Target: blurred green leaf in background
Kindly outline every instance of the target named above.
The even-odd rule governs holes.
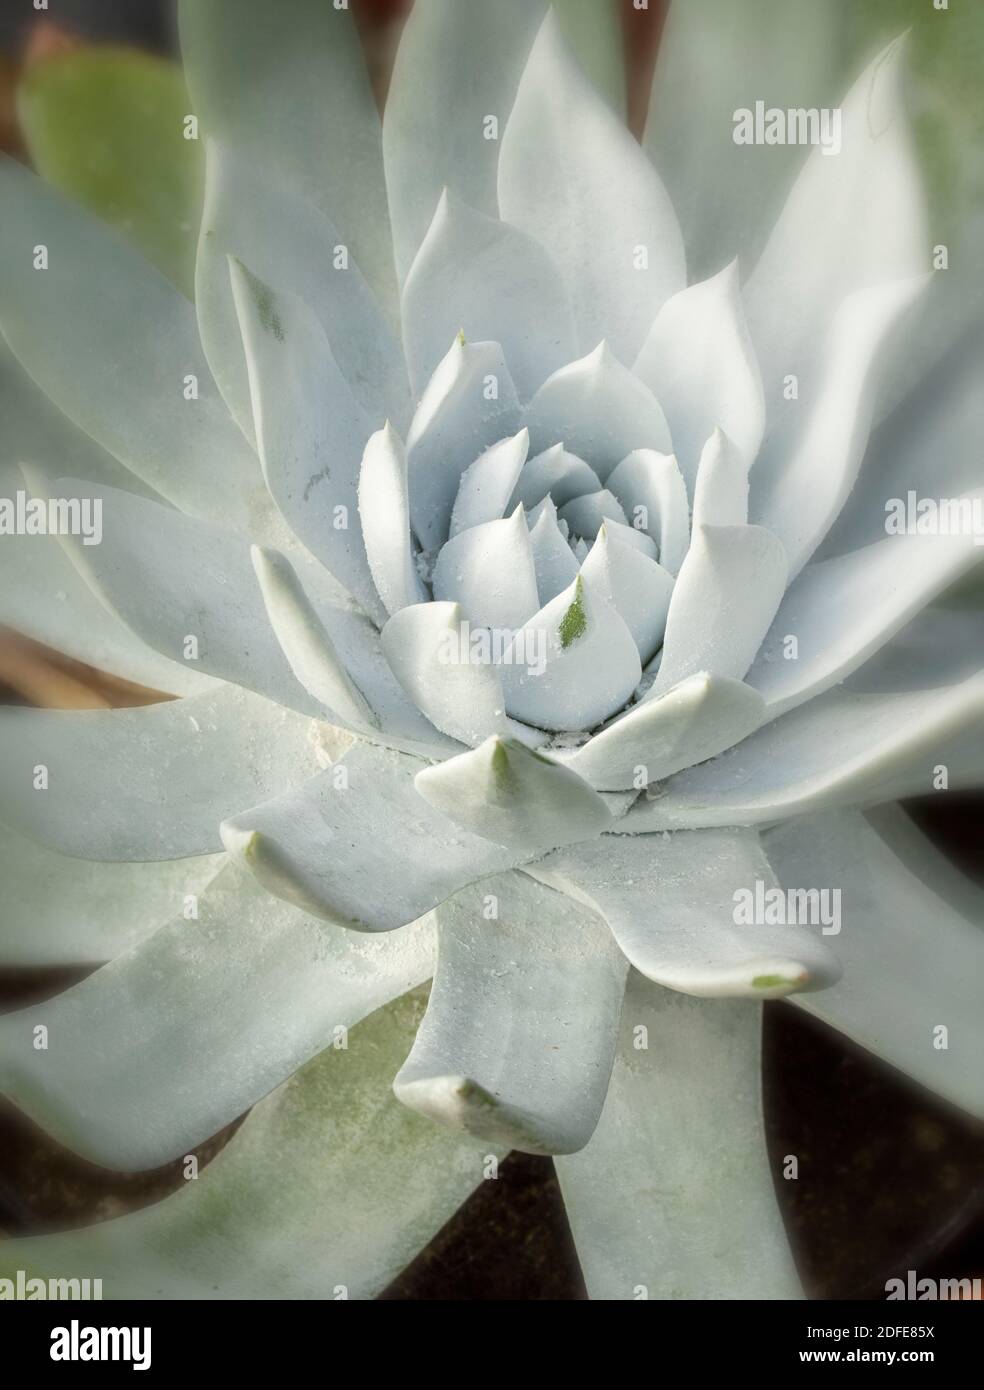
[[[201,212],[203,166],[201,141],[184,138],[184,118],[191,109],[181,72],[175,63],[133,49],[111,46],[81,46],[28,65],[17,92],[19,117],[31,161],[43,176],[123,232],[187,295],[193,294],[195,252]]]
[[[626,106],[626,86],[623,42],[618,3],[601,3],[597,0],[553,0],[562,31],[584,70],[617,114],[624,118]]]
[[[851,5],[845,17],[845,41],[847,53],[862,55],[872,52],[908,26],[910,30],[909,57],[912,79],[911,97],[914,127],[930,204],[938,220],[941,240],[962,239],[975,228],[978,242],[984,216],[984,4],[979,0],[949,0],[947,9],[936,9],[932,0],[865,0]]]

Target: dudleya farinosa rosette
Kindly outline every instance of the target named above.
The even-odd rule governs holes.
[[[786,1297],[796,1291],[761,1129],[758,1070],[761,1000],[785,995],[965,1107],[981,1101],[978,901],[892,804],[900,796],[981,780],[982,681],[964,613],[928,606],[980,558],[971,536],[885,535],[885,496],[940,482],[924,437],[897,410],[867,443],[895,388],[881,369],[929,279],[931,251],[901,98],[902,43],[877,56],[844,100],[841,151],[810,150],[749,270],[730,257],[749,242],[724,203],[687,199],[706,174],[662,136],[658,103],[642,149],[597,94],[539,4],[418,0],[403,36],[381,132],[348,12],[325,3],[192,0],[182,10],[182,48],[208,161],[194,308],[122,240],[19,166],[4,164],[0,314],[20,416],[16,461],[36,495],[102,501],[102,539],[4,538],[21,628],[183,699],[125,711],[3,711],[8,961],[109,961],[70,991],[0,1022],[5,1089],[18,1105],[76,1151],[110,1168],[146,1168],[180,1156],[255,1105],[231,1141],[186,1189],[149,1209],[81,1232],[8,1243],[8,1268],[103,1277],[107,1297],[374,1296],[512,1148],[554,1155],[588,1289],[595,1298]],[[730,251],[688,286],[683,235],[649,153],[665,149],[686,224]],[[788,890],[842,890],[843,932],[787,921]],[[672,16],[662,65],[697,61]]]

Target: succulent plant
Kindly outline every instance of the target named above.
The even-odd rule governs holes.
[[[124,239],[20,165],[4,162],[0,311],[14,433],[4,484],[100,519],[101,536],[4,536],[0,548],[15,625],[95,664],[182,697],[126,711],[2,710],[8,962],[108,962],[62,995],[0,1019],[4,1092],[79,1155],[114,1169],[144,1169],[185,1154],[253,1106],[220,1154],[157,1206],[80,1231],[5,1243],[3,1272],[103,1278],[106,1297],[374,1297],[512,1149],[554,1156],[587,1284],[593,1298],[790,1297],[797,1293],[758,1109],[761,1002],[785,996],[963,1107],[980,1106],[980,897],[914,829],[897,799],[984,781],[976,613],[934,603],[981,559],[973,535],[885,534],[885,499],[965,489],[959,448],[933,450],[940,415],[899,405],[903,386],[933,349],[911,326],[933,262],[902,99],[903,42],[878,55],[844,98],[842,150],[808,152],[783,203],[757,150],[745,185],[716,206],[712,173],[664,132],[658,103],[641,148],[577,66],[552,15],[531,1],[418,0],[403,35],[381,129],[347,9],[309,0],[193,0],[182,7],[182,47],[207,173],[193,305]],[[790,894],[841,892],[844,931],[786,920]],[[680,221],[655,167],[664,153],[682,222],[700,241],[690,284]],[[956,381],[938,408],[955,433],[968,415]]]

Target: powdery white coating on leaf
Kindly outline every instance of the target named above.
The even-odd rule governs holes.
[[[563,443],[555,443],[528,461],[512,494],[511,505],[521,502],[525,508],[531,509],[549,496],[557,508],[580,496],[596,492],[600,489],[601,483],[594,471],[581,459],[566,449]]]
[[[374,1298],[436,1233],[483,1178],[488,1144],[451,1134],[401,1106],[392,1095],[391,1079],[411,1043],[422,1014],[421,1000],[411,994],[376,1012],[350,1034],[347,1049],[328,1048],[253,1110],[231,1143],[185,1189],[144,1210],[78,1231],[2,1243],[2,1274],[12,1276],[17,1267],[53,1277],[87,1277],[100,1269],[106,1297],[149,1299],[266,1299],[272,1290],[287,1299]]]
[[[594,785],[608,789],[639,787],[640,776],[645,786],[719,754],[759,727],[766,717],[765,703],[758,693],[739,681],[698,673],[657,697],[642,699],[588,740],[571,760],[571,765]]]
[[[629,630],[603,592],[579,574],[574,584],[547,603],[518,633],[514,643],[524,651],[543,646],[546,653],[543,672],[504,660],[501,670],[508,713],[537,727],[561,732],[594,727],[623,706],[638,683],[641,673],[638,650]]]
[[[538,507],[535,521],[532,514],[527,514],[539,602],[543,607],[575,581],[579,569],[567,536],[558,522],[556,508],[548,496]]]
[[[235,686],[224,685],[214,694],[125,710],[61,711],[6,708],[0,710],[0,750],[5,769],[4,817],[12,826],[62,853],[112,861],[172,859],[220,851],[219,821],[246,802],[298,785],[315,770],[316,762],[307,738],[309,720]],[[34,768],[47,767],[49,791],[44,796],[34,789]]]
[[[467,338],[491,339],[501,344],[520,398],[528,401],[547,377],[575,355],[576,342],[572,309],[562,277],[544,247],[516,228],[476,211],[445,190],[404,285],[402,304],[403,335],[412,388],[419,395],[447,349],[447,343],[459,329]]]
[[[590,839],[612,827],[612,818],[601,797],[578,773],[515,741],[492,737],[475,749],[417,773],[414,783],[419,793],[432,805],[457,822],[489,840],[508,847],[525,856],[571,842]]]
[[[129,1169],[151,1167],[185,1153],[231,1121],[332,1041],[337,1026],[350,1027],[377,1007],[426,979],[433,968],[433,935],[426,923],[378,940],[326,927],[300,911],[271,899],[235,865],[229,865],[202,896],[197,920],[177,912],[163,929],[50,1003],[45,1010],[52,1046],[46,1053],[33,1048],[34,1009],[7,1014],[0,1022],[6,1088],[20,1108],[60,1136],[69,1147],[106,1167]]]
[[[739,680],[746,674],[781,602],[786,583],[787,557],[781,542],[764,527],[702,525],[696,530],[669,603],[662,660],[652,694],[658,694],[702,669]]]
[[[760,1106],[760,1010],[746,1001],[698,1000],[661,990],[632,971],[623,1008],[619,1049],[604,1111],[590,1146],[555,1163],[590,1297],[605,1300],[634,1300],[642,1287],[650,1299],[790,1299],[802,1296],[774,1194]],[[648,1046],[638,1046],[643,1028]]]
[[[385,611],[372,580],[360,526],[357,491],[359,471],[371,424],[338,367],[325,332],[309,306],[294,295],[259,284],[248,268],[230,260],[229,271],[246,354],[258,450],[267,486],[290,527],[325,567],[355,597],[369,616],[379,620]]]
[[[621,836],[554,852],[528,871],[542,881],[562,889],[607,920],[623,952],[636,969],[667,988],[699,996],[780,997],[795,990],[824,989],[838,978],[841,967],[816,928],[796,925],[747,925],[736,920],[737,889],[754,890],[757,881],[770,886],[776,882],[754,831],[726,829],[677,833],[653,837]]]
[[[277,552],[253,547],[251,555],[269,623],[294,674],[301,685],[322,707],[326,714],[349,723],[356,730],[370,731],[379,725],[378,716],[349,677],[330,636],[288,561]]]
[[[647,448],[668,452],[671,446],[670,435],[662,410],[648,387],[614,356],[606,342],[602,340],[588,355],[559,369],[543,384],[529,405],[526,417],[533,453],[539,453],[561,440],[566,450],[589,464],[603,482],[625,456],[636,449]]]
[[[631,540],[633,533],[629,528],[606,522],[600,528],[593,546],[581,568],[581,573],[588,582],[597,584],[626,624],[637,646],[641,662],[648,662],[662,643],[673,586],[673,577]]]
[[[584,1147],[598,1119],[610,1075],[627,966],[603,922],[568,899],[515,872],[465,890],[437,910],[439,963],[426,1014],[410,1054],[393,1083],[396,1096],[409,1107],[494,1143],[535,1153],[569,1152]],[[495,919],[488,921],[488,903],[495,903]]]
[[[441,544],[447,539],[453,506],[463,474],[484,449],[520,429],[522,412],[500,346],[493,342],[468,343],[456,338],[427,384],[413,418],[407,440],[407,455],[412,526],[424,549]]]
[[[764,479],[752,516],[779,536],[788,551],[791,578],[796,575],[818,547],[850,494],[865,453],[886,338],[928,285],[925,276],[869,287],[847,298],[838,308],[818,367],[815,405],[808,413],[795,448],[784,462],[781,484]]]
[[[531,46],[546,10],[546,0],[501,0],[493,7],[480,0],[426,0],[410,10],[396,57],[383,119],[383,149],[396,259],[400,280],[404,282],[446,187],[479,213],[498,215],[496,181],[502,139],[484,139],[484,122],[492,114],[501,138]]]
[[[340,368],[361,407],[372,414],[381,409],[403,429],[409,417],[409,395],[405,365],[400,344],[336,226],[315,205],[285,184],[282,169],[262,169],[249,162],[235,145],[208,138],[206,145],[206,190],[196,270],[195,301],[202,341],[212,372],[230,410],[249,440],[255,439],[249,386],[229,279],[228,256],[249,267],[263,284],[275,284],[307,302],[330,337]],[[340,322],[347,326],[344,335],[333,331]]]
[[[202,672],[256,691],[284,706],[306,714],[318,713],[317,706],[295,678],[264,615],[263,601],[252,570],[247,539],[237,533],[121,491],[62,478],[53,486],[58,496],[98,499],[102,509],[102,538],[99,545],[87,546],[81,538],[67,535],[62,541],[82,575],[112,611],[154,648],[177,665]]]
[[[657,545],[657,557],[662,567],[677,576],[690,544],[690,510],[686,485],[675,458],[650,449],[634,450],[616,466],[607,479],[607,486],[618,499],[634,527],[643,522],[643,527]]]
[[[524,428],[514,436],[505,438],[484,451],[462,476],[453,508],[449,534],[451,538],[471,527],[502,518],[507,511],[513,513],[516,505],[510,506],[509,501],[526,462],[529,446],[529,432]]]
[[[972,536],[915,536],[887,537],[859,550],[806,567],[787,591],[747,679],[765,696],[775,716],[818,694],[859,667],[941,591],[979,563],[982,555]],[[797,661],[783,660],[783,648],[787,634],[796,634],[801,647]],[[844,623],[845,612],[852,615],[850,626]],[[984,498],[984,492],[970,495]]]
[[[466,884],[500,872],[531,856],[503,849],[461,827],[431,807],[415,790],[413,779],[422,764],[415,759],[361,743],[344,759],[348,775],[343,781],[328,771],[308,780],[296,793],[268,801],[228,818],[221,827],[224,846],[244,863],[268,891],[324,920],[360,931],[385,932],[415,920]],[[382,823],[390,827],[385,838],[378,835]]]
[[[494,664],[472,660],[469,646],[461,641],[464,612],[457,603],[437,602],[411,605],[393,616],[384,628],[381,639],[384,652],[401,686],[438,729],[463,743],[474,745],[493,732],[504,732],[507,724],[502,686]]]
[[[324,6],[319,0],[284,0],[274,9],[261,0],[181,0],[179,10],[181,49],[193,107],[205,131],[232,149],[251,168],[287,187],[289,192],[310,203],[333,222],[380,303],[391,310],[395,296],[392,238],[384,188],[379,119],[351,7]]]
[[[836,158],[827,157],[821,148],[811,149],[746,286],[745,301],[752,338],[768,385],[767,407],[781,410],[782,381],[789,372],[797,375],[804,399],[812,399],[817,389],[817,360],[832,309],[860,290],[922,275],[928,271],[933,238],[927,228],[919,174],[916,168],[903,91],[906,41],[904,34],[875,56],[842,101],[842,149]],[[785,407],[794,429],[797,407]],[[864,198],[864,215],[857,216],[858,200]]]
[[[816,989],[816,1011],[962,1104],[980,1102],[966,1044],[978,1031],[965,981],[973,976],[980,904],[941,907],[888,865],[901,844],[921,873],[943,876],[904,836],[850,817],[846,845],[811,812],[928,790],[943,760],[954,786],[983,781],[979,621],[928,606],[976,555],[972,537],[907,537],[838,555],[882,530],[886,486],[979,481],[966,379],[944,392],[948,425],[928,436],[899,413],[867,448],[886,359],[921,288],[929,251],[901,97],[902,45],[878,56],[844,102],[844,150],[810,154],[756,269],[733,259],[764,244],[766,220],[781,208],[773,172],[797,161],[773,148],[723,172],[709,112],[729,111],[736,49],[711,36],[698,67],[672,52],[692,22],[674,5],[667,38],[673,66],[691,74],[697,110],[682,152],[676,118],[662,148],[696,248],[688,288],[677,218],[652,165],[578,69],[545,5],[520,0],[418,0],[403,35],[382,139],[351,16],[317,0],[186,0],[182,29],[194,105],[208,146],[208,187],[198,261],[198,343],[192,308],[113,235],[9,162],[0,315],[17,364],[0,354],[0,387],[12,422],[0,520],[16,461],[35,496],[105,503],[103,545],[60,538],[108,618],[51,536],[5,536],[5,617],[37,635],[93,622],[91,651],[125,674],[174,671],[174,705],[74,715],[0,710],[13,910],[4,949],[25,960],[94,949],[116,958],[50,1004],[51,1051],[32,1048],[27,1011],[0,1020],[4,1084],[25,1110],[88,1156],[112,1166],[153,1165],[183,1152],[258,1100],[234,1144],[178,1200],[94,1231],[18,1248],[100,1271],[140,1296],[372,1296],[446,1218],[503,1145],[539,1152],[578,1150],[592,1135],[604,1098],[629,960],[666,990],[632,975],[621,1021],[626,1032],[601,1123],[579,1158],[558,1161],[587,1281],[596,1297],[778,1297],[794,1291],[757,1116],[757,998]],[[738,924],[734,886],[776,882],[752,825],[764,824],[785,874],[855,885],[866,942],[847,941],[848,979],[811,928]],[[953,1010],[954,1053],[924,1056],[890,1013],[898,995]],[[349,1039],[345,1030],[433,969],[434,907],[441,922],[441,969],[423,1030],[417,1000],[386,1007]],[[786,35],[774,46],[777,93],[823,85]],[[401,1098],[427,1115],[481,1136],[488,1154],[400,1110],[387,1082],[410,1052],[397,1083]],[[219,863],[221,841],[234,861],[203,892],[199,919],[181,912]],[[833,56],[828,21],[797,14],[823,58]],[[46,874],[33,933],[22,873]],[[898,961],[876,907],[897,904]],[[326,1055],[268,1101],[260,1099],[322,1047]],[[395,331],[394,259],[403,285],[402,351]],[[130,859],[86,866],[64,854]]]
[[[935,766],[950,768],[950,787],[974,786],[984,774],[984,750],[979,729],[984,703],[984,679],[979,672],[954,687],[878,694],[832,690],[762,729],[712,763],[676,774],[661,799],[636,806],[617,828],[628,831],[760,824],[834,804],[869,804],[932,791]]]
[[[518,506],[509,518],[487,522],[462,531],[444,545],[434,566],[433,591],[436,601],[451,601],[459,604],[466,619],[476,627],[508,631],[522,626],[539,607],[533,553],[523,509]]]
[[[387,611],[391,615],[408,605],[423,601],[426,597],[424,585],[416,563],[410,528],[406,457],[403,443],[389,422],[372,435],[366,445],[359,473],[358,492],[359,512],[368,561],[374,582]]]
[[[980,887],[962,875],[913,824],[901,807],[886,806],[864,813],[842,809],[792,820],[764,832],[764,846],[782,884],[797,887],[807,881],[837,884],[842,894],[846,921],[835,943],[845,974],[831,990],[792,1001],[931,1089],[980,1117],[984,1112],[984,1079],[979,1062],[984,1044],[979,985],[984,964],[984,935],[980,927],[984,909]],[[943,1019],[950,1030],[950,1047],[933,1047],[934,1030]]]
[[[612,520],[625,525],[627,520],[625,514],[613,494],[606,489],[601,490],[576,498],[563,505],[558,512],[559,519],[565,523],[573,536],[587,540],[594,540],[605,520]]]
[[[756,457],[765,427],[765,404],[759,368],[742,307],[737,264],[735,260],[713,278],[680,291],[663,305],[635,362],[634,370],[656,396],[665,411],[675,450],[692,490],[701,449],[716,427],[725,430],[744,459],[746,470]]]
[[[533,235],[550,251],[565,278],[573,301],[581,351],[589,351],[607,337],[620,357],[631,363],[660,304],[685,284],[684,248],[673,209],[655,170],[624,126],[598,97],[567,48],[555,14],[549,13],[537,36],[503,137],[498,176],[499,207],[503,218]]]
[[[154,932],[184,906],[188,895],[198,895],[222,867],[221,854],[153,863],[102,863],[61,855],[7,829],[0,830],[0,875],[5,886],[5,904],[0,937],[0,962],[8,966],[27,967],[95,964],[112,959]]]
[[[246,530],[251,522],[251,497],[263,482],[257,461],[228,413],[212,381],[200,344],[194,310],[183,295],[121,238],[11,158],[0,160],[0,182],[5,210],[0,243],[0,310],[7,342],[34,380],[68,418],[153,488],[194,516],[224,515],[227,523]],[[40,243],[48,249],[48,270],[35,272],[28,249]],[[180,384],[189,372],[198,379],[198,399],[183,400]]]

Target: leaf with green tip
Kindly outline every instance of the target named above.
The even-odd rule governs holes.
[[[774,886],[776,881],[754,830],[732,828],[647,837],[604,837],[570,851],[559,850],[525,870],[532,876],[566,894],[604,917],[623,953],[642,974],[666,988],[695,996],[753,998],[828,988],[840,976],[840,964],[819,935],[803,923],[739,923],[735,913],[736,889],[752,891],[758,882]]]
[[[490,841],[510,848],[524,856],[594,837],[612,827],[612,817],[602,797],[574,771],[524,745],[518,739],[491,736],[478,747],[416,773],[415,786],[422,797],[451,820]]]
[[[534,1153],[574,1152],[588,1141],[602,1108],[612,1065],[627,966],[604,923],[566,898],[515,872],[468,886],[436,910],[439,963],[426,1014],[411,1052],[392,1085],[400,1102],[440,1122],[503,1145]],[[496,920],[487,920],[485,909],[491,893],[496,902]]]

